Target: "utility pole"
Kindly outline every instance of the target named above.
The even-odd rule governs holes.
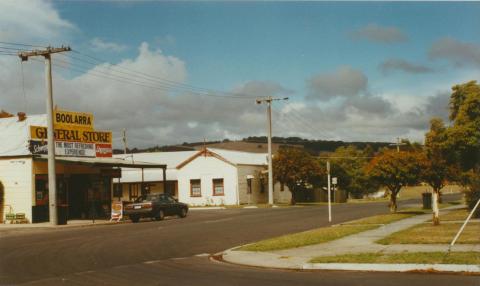
[[[124,127],[123,132],[123,139],[122,139],[124,146],[124,154],[127,154],[127,139],[126,134],[126,130]]]
[[[401,143],[400,139],[401,138],[397,137],[397,141],[396,143],[388,144],[391,146],[396,146],[397,150],[397,152],[400,152],[400,146],[402,145],[406,145],[406,143]]]
[[[271,107],[272,101],[288,100],[288,97],[282,98],[275,98],[271,96],[266,97],[262,98],[255,99],[257,104],[267,103],[267,123],[268,145],[268,200],[268,204],[273,206],[273,180],[272,159],[272,145],[271,147],[272,141],[272,124]]]
[[[58,225],[57,208],[56,183],[55,156],[55,142],[54,138],[53,111],[53,98],[52,77],[51,58],[51,54],[70,51],[70,47],[63,47],[57,48],[48,47],[44,50],[36,50],[23,52],[19,52],[18,55],[21,59],[22,62],[27,61],[29,57],[42,56],[45,58],[45,73],[47,92],[46,108],[47,110],[47,133],[48,155],[48,177],[49,199],[49,220],[52,225]]]
[[[328,221],[330,222],[332,221],[331,204],[331,180],[330,167],[330,163],[327,159],[327,177],[328,181],[327,186],[328,195],[327,193],[328,199]]]

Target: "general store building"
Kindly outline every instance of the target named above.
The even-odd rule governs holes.
[[[17,117],[0,118],[0,221],[4,221],[7,214],[22,214],[28,222],[43,222],[49,220],[48,207],[48,172],[45,140],[39,139],[31,130],[40,130],[46,126],[46,115],[32,115],[26,116],[22,114]],[[112,179],[121,176],[120,168],[125,167],[145,169],[154,167],[161,170],[167,167],[163,164],[155,164],[139,162],[133,163],[117,158],[112,158],[112,151],[111,142],[92,143],[88,142],[66,142],[56,141],[57,206],[66,208],[68,219],[85,219],[93,217],[100,218],[109,218],[111,204],[114,194]],[[85,132],[96,133],[94,129]],[[105,135],[109,132],[101,132]]]

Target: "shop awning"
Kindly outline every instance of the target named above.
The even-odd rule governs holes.
[[[132,161],[131,158],[119,159],[121,158],[100,158],[78,157],[57,157],[54,159],[58,162],[74,164],[79,164],[92,166],[105,167],[115,167],[136,168],[140,168],[145,169],[149,168],[166,169],[168,165],[162,164],[157,164],[145,162],[137,161]],[[34,160],[43,161],[48,161],[48,155],[36,155],[32,157]]]

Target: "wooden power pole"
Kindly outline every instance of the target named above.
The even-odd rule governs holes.
[[[57,206],[56,181],[55,158],[54,132],[53,117],[53,100],[52,77],[51,58],[51,54],[70,51],[70,47],[63,47],[63,46],[59,48],[46,47],[46,49],[20,52],[18,54],[22,61],[27,61],[30,57],[43,56],[45,59],[45,73],[47,93],[46,107],[47,111],[47,133],[48,155],[48,177],[49,199],[49,220],[52,225],[58,225]]]
[[[273,206],[273,181],[272,158],[272,131],[271,107],[272,101],[288,100],[288,97],[282,98],[274,98],[270,96],[268,97],[256,99],[257,104],[267,103],[267,121],[268,143],[268,197],[268,204]]]

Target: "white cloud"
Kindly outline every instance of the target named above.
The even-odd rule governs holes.
[[[59,14],[53,7],[51,2],[36,0],[29,1],[26,3],[22,1],[8,0],[0,1],[0,39],[7,42],[14,41],[31,43],[43,45],[56,44],[64,44],[58,41],[65,40],[66,32],[76,30],[75,26],[67,20],[61,18]]]
[[[312,76],[307,82],[309,89],[309,93],[308,97],[311,99],[329,100],[335,97],[346,97],[355,96],[362,92],[366,91],[368,82],[368,78],[360,71],[348,66],[338,67],[336,71],[329,73],[322,73]]]
[[[403,31],[396,27],[381,26],[377,24],[369,24],[365,26],[351,32],[350,36],[354,39],[368,40],[369,41],[379,43],[389,44],[408,41],[408,37]]]
[[[388,74],[395,71],[401,71],[407,73],[414,74],[418,74],[429,73],[433,71],[432,69],[426,66],[419,64],[414,63],[401,59],[390,58],[382,62],[379,66],[379,68],[384,74]]]
[[[449,61],[458,66],[471,65],[478,67],[480,67],[480,46],[473,43],[462,42],[450,37],[439,39],[439,40],[433,43],[429,51],[429,55],[431,59],[444,59]]]
[[[106,51],[121,52],[126,50],[128,46],[120,44],[117,43],[104,41],[103,39],[96,37],[90,41],[91,47],[92,45],[92,50],[97,51]]]

